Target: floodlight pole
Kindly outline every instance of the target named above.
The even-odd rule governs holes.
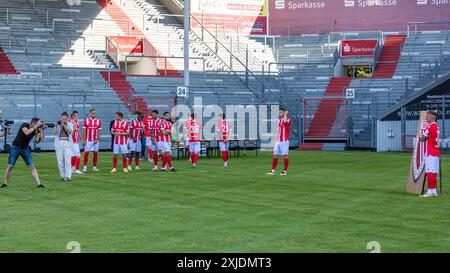
[[[184,83],[185,87],[189,87],[190,82],[189,65],[189,43],[190,23],[190,0],[184,0]]]

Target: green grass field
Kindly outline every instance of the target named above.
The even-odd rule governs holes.
[[[367,252],[367,242],[379,241],[382,252],[450,252],[450,187],[444,187],[444,193],[437,198],[425,200],[404,192],[410,159],[410,154],[380,154],[368,152],[292,152],[289,173],[286,177],[264,175],[271,166],[271,153],[263,153],[256,157],[252,152],[245,157],[231,158],[229,169],[224,169],[220,159],[200,159],[198,170],[191,169],[187,161],[174,161],[179,173],[151,173],[147,162],[144,170],[128,174],[122,173],[110,174],[111,156],[107,152],[100,155],[100,173],[91,173],[75,177],[72,184],[59,182],[55,161],[53,154],[34,154],[35,161],[46,189],[40,190],[35,188],[30,174],[20,158],[8,189],[0,190],[0,252],[68,252],[65,245],[71,241],[79,241],[82,252]],[[449,158],[443,158],[444,178],[450,177]],[[0,155],[1,169],[6,165],[6,155]]]

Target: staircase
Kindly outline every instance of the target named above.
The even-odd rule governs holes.
[[[11,61],[7,55],[4,51],[2,47],[0,45],[0,74],[12,74],[16,75],[19,74],[17,70],[15,68]]]
[[[143,37],[145,38],[145,34],[141,30],[131,19],[125,12],[121,7],[111,0],[97,0],[97,2],[108,14],[115,22],[126,35],[130,36]],[[163,58],[157,59],[157,76],[163,76],[170,73],[170,77],[181,77],[181,73],[175,69],[168,59],[167,64],[166,62]],[[150,43],[147,39],[149,45],[157,50],[155,46]],[[155,55],[159,55],[159,53]]]
[[[375,78],[391,78],[394,76],[401,53],[401,49],[406,39],[406,35],[394,35],[392,36],[388,36],[385,40],[385,42],[380,55],[378,62],[379,62],[375,69],[375,71],[372,77]]]
[[[131,100],[132,95],[136,94],[136,92],[132,85],[128,82],[124,75],[120,72],[111,72],[109,73],[106,71],[99,72],[103,78],[108,82],[110,86],[115,92],[120,99],[127,107],[131,112],[136,110],[141,112],[148,116],[148,106],[142,97],[136,96]],[[108,81],[109,76],[110,76],[110,80]]]
[[[344,91],[350,84],[352,79],[344,77],[332,77],[325,91],[325,97],[331,97],[328,99],[322,99],[319,104],[312,121],[305,135],[305,138],[311,138],[316,140],[333,138],[330,134],[332,130],[333,126],[336,122],[337,115],[344,100],[341,98],[332,98],[335,97],[341,97],[344,95]],[[301,150],[322,150],[324,146],[324,143],[314,142],[308,142],[306,143],[302,143],[299,148]]]

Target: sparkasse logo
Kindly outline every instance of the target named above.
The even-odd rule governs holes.
[[[428,4],[428,0],[417,0],[417,4],[420,5],[427,5]]]
[[[275,9],[285,9],[285,0],[276,0],[275,3]]]
[[[344,0],[344,6],[347,7],[354,7],[356,6],[361,8],[380,7],[384,7],[397,6],[398,4],[398,0]],[[419,1],[424,1],[422,0],[416,0]],[[450,0],[446,0],[444,1],[448,1]]]
[[[450,0],[430,0],[432,1],[424,0],[417,0],[417,5],[429,5],[437,7],[444,5],[450,5]]]

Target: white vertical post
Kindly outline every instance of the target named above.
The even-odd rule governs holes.
[[[189,42],[190,22],[190,0],[185,0],[184,3],[184,83],[185,87],[189,87],[190,83],[189,64]]]

